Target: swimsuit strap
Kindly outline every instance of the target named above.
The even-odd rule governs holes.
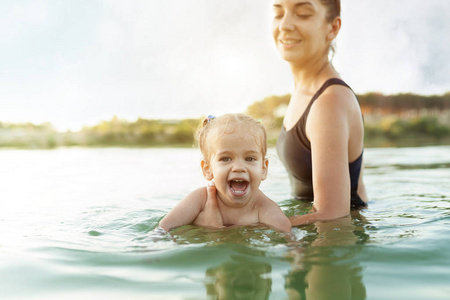
[[[334,85],[342,85],[347,87],[351,89],[344,81],[338,78],[331,78],[325,81],[325,82],[317,92],[315,93],[310,102],[305,110],[305,111],[304,115],[308,115],[312,105],[317,99],[329,86]]]
[[[329,86],[334,85],[342,85],[347,87],[351,89],[344,81],[338,78],[331,78],[326,80],[316,93],[314,95],[308,104],[305,110],[295,126],[299,132],[300,137],[299,137],[301,142],[306,148],[310,150],[310,142],[306,134],[306,122],[310,112],[311,108],[314,103],[318,98]]]
[[[317,99],[326,89],[327,88],[332,85],[342,85],[347,87],[350,88],[344,81],[338,78],[332,78],[328,79],[316,93],[313,97],[313,99]]]

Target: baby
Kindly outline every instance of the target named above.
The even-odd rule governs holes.
[[[211,182],[206,186],[193,191],[180,202],[160,221],[159,226],[167,231],[173,228],[188,224],[192,224],[207,227],[222,228],[226,226],[237,225],[241,226],[263,224],[281,231],[290,232],[291,228],[290,222],[278,205],[261,192],[259,188],[261,181],[266,179],[268,170],[267,145],[265,128],[260,122],[249,116],[242,114],[227,114],[216,118],[209,116],[203,123],[197,134],[197,141],[203,156],[201,166],[204,177]]]

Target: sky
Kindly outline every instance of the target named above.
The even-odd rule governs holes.
[[[280,59],[273,42],[271,33],[272,11],[272,0],[135,0],[131,1],[99,0],[60,1],[56,0],[1,0],[0,5],[0,122],[50,122],[59,130],[76,130],[116,116],[131,121],[138,118],[161,119],[196,118],[210,114],[217,115],[232,112],[244,112],[247,106],[268,96],[292,93],[293,83],[288,64]],[[336,42],[337,50],[332,63],[356,93],[379,92],[387,94],[407,93],[430,94],[442,94],[450,90],[450,0],[342,0],[342,27]]]

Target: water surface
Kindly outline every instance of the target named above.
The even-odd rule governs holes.
[[[365,180],[371,201],[368,209],[343,219],[295,228],[290,236],[264,227],[247,227],[213,230],[186,225],[166,234],[154,230],[162,217],[183,197],[193,189],[205,184],[199,165],[199,152],[194,149],[93,149],[73,148],[50,150],[0,150],[0,157],[0,299],[327,299],[450,299],[450,146],[433,147],[365,149]],[[260,188],[281,206],[287,215],[308,212],[310,204],[296,202],[290,198],[288,178],[274,152],[270,151],[269,177]]]

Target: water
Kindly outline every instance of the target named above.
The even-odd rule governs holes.
[[[200,172],[198,151],[194,149],[91,149],[76,148],[51,150],[0,150],[0,299],[450,299],[450,146],[436,147],[365,149],[365,181],[371,199],[369,209],[340,220],[315,224],[293,229],[291,236],[262,227],[249,227],[215,230],[184,226],[166,234],[154,230],[161,218],[184,196],[194,188],[206,184]],[[261,189],[279,204],[288,215],[305,212],[311,207],[290,199],[288,179],[275,154],[270,151],[269,179],[263,182]]]

